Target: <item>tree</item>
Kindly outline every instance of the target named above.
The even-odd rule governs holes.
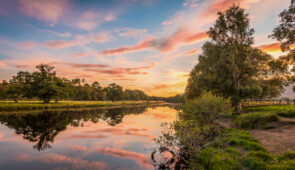
[[[8,98],[7,93],[8,85],[7,81],[3,80],[3,81],[0,85],[0,98],[4,100],[4,101]]]
[[[113,102],[117,100],[120,100],[122,98],[123,92],[122,87],[114,83],[110,84],[109,84],[106,89],[107,93],[107,99],[113,101]]]
[[[249,27],[249,21],[248,14],[245,14],[244,10],[234,5],[224,12],[218,12],[218,18],[214,26],[210,28],[208,34],[211,39],[211,41],[205,43],[202,48],[203,50],[203,54],[199,56],[199,63],[192,69],[185,94],[186,99],[192,99],[198,97],[205,91],[210,91],[214,94],[219,95],[226,98],[230,98],[238,113],[242,112],[241,101],[245,99],[259,96],[262,92],[262,81],[274,77],[272,73],[270,63],[274,61],[273,57],[255,48],[252,48],[254,30]]]
[[[285,9],[284,11],[280,13],[279,18],[280,16],[280,24],[273,30],[273,34],[270,36],[274,38],[281,42],[281,47],[282,51],[292,51],[294,53],[294,49],[292,50],[291,47],[295,42],[295,0],[291,0],[291,5],[290,3],[289,9]]]
[[[273,34],[269,36],[273,38],[274,38],[281,42],[281,50],[284,52],[288,52],[288,54],[280,57],[281,61],[288,65],[290,73],[291,72],[293,72],[293,76],[289,76],[288,79],[289,80],[294,82],[295,80],[294,76],[295,68],[295,51],[294,47],[295,43],[295,0],[291,0],[291,3],[288,9],[286,9],[280,13],[279,18],[280,16],[280,24],[273,30]],[[295,85],[293,88],[294,92],[295,90]]]
[[[43,64],[41,64],[35,67],[39,70],[39,72],[35,72],[32,74],[34,81],[32,84],[32,88],[34,89],[35,93],[35,95],[45,103],[49,103],[51,99],[56,99],[63,96],[63,87],[64,87],[62,82],[61,79],[56,77],[56,73],[57,72],[53,71],[54,67],[49,65]]]

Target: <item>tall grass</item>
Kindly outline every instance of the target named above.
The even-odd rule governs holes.
[[[279,121],[279,116],[278,118],[277,114],[269,112],[256,112],[252,113],[252,112],[250,113],[245,113],[241,114],[234,118],[233,123],[236,127],[241,128],[248,129],[252,129],[257,127],[261,127],[271,122]]]
[[[0,111],[8,111],[29,110],[33,110],[52,109],[73,108],[88,108],[99,107],[116,106],[137,105],[142,105],[157,104],[162,103],[164,102],[152,101],[119,101],[115,102],[107,101],[61,101],[57,103],[53,103],[45,104],[39,101],[30,102],[24,101],[20,101],[19,103],[7,102],[0,102]]]

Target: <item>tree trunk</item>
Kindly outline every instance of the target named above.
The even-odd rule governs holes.
[[[242,113],[242,107],[241,102],[237,102],[235,105],[236,109],[236,111],[238,114]]]
[[[14,98],[13,99],[15,103],[18,103],[18,100]]]
[[[48,104],[50,101],[50,99],[45,99],[43,100],[44,104]]]

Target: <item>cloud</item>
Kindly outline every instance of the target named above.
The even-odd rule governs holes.
[[[146,38],[135,45],[133,46],[125,46],[112,49],[100,51],[99,54],[100,55],[104,55],[108,56],[112,55],[116,55],[128,53],[141,51],[146,49],[152,46],[154,41],[154,38]]]
[[[71,47],[75,46],[79,46],[86,45],[92,43],[104,43],[110,41],[111,37],[111,35],[109,32],[103,31],[104,32],[92,33],[85,35],[76,35],[74,39],[72,40],[51,40],[44,43],[32,42],[33,41],[24,42],[20,43],[20,46],[24,48],[42,47],[45,47],[53,49],[58,49]]]
[[[142,37],[147,36],[147,29],[142,29],[126,28],[122,28],[115,31],[119,32],[119,36],[123,37],[132,38],[138,38]]]
[[[132,46],[126,46],[105,50],[99,52],[99,55],[104,55],[108,56],[113,55],[117,55],[141,51],[151,48],[155,48],[159,50],[161,52],[165,53],[173,51],[176,47],[186,44],[190,44],[199,42],[200,41],[205,40],[209,37],[208,36],[206,32],[193,33],[184,28],[180,29],[171,36],[164,39],[160,39],[150,38],[145,39]]]
[[[59,62],[53,62],[49,64],[54,65],[68,65],[73,67],[74,68],[106,68],[110,67],[109,65],[99,64],[83,64],[75,63]]]
[[[128,151],[120,149],[112,148],[105,148],[103,149],[96,149],[99,153],[111,155],[119,158],[130,159],[134,160],[135,161],[139,164],[146,167],[150,168],[154,168],[153,167],[151,160],[145,155],[140,153]]]
[[[262,0],[216,0],[208,9],[204,11],[203,16],[210,16],[218,14],[216,13],[225,10],[234,4],[242,6],[244,8],[248,8],[249,4],[253,3],[257,3],[261,1]]]
[[[82,13],[80,18],[78,20],[74,21],[74,26],[80,29],[86,30],[88,31],[92,30],[102,23],[107,22],[108,22],[112,21],[116,19],[116,15],[114,13],[110,12],[103,13],[99,13],[92,11],[86,11]]]
[[[70,37],[73,35],[71,33],[67,32],[61,33],[50,30],[48,30],[46,31],[54,35],[61,37]]]
[[[176,52],[176,53],[164,56],[163,61],[166,61],[181,57],[190,56],[190,55],[194,55],[200,52],[200,51],[199,49],[195,49],[193,50],[181,52]]]
[[[81,53],[79,52],[74,54],[70,57],[75,58],[81,58],[86,57],[90,54],[85,53]]]
[[[188,7],[187,6],[191,7],[191,8],[199,6],[198,5],[198,1],[200,0],[185,0],[185,2],[183,4],[184,7]]]
[[[21,12],[30,17],[32,17],[42,21],[44,21],[52,23],[56,23],[59,19],[62,16],[66,13],[69,6],[69,4],[68,0],[49,0],[51,1],[45,0],[20,0],[20,8]]]
[[[1,61],[0,62],[0,67],[5,67],[7,64],[5,62]]]
[[[107,136],[103,135],[90,135],[78,134],[74,134],[69,136],[66,138],[71,139],[94,139],[107,138]]]

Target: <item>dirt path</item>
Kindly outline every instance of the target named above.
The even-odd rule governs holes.
[[[261,144],[265,147],[272,153],[278,154],[283,153],[289,150],[295,150],[295,127],[294,122],[295,124],[295,119],[293,118],[280,118],[280,121],[273,124],[272,125],[276,128],[267,130],[258,129],[250,130],[251,135],[260,141]]]

